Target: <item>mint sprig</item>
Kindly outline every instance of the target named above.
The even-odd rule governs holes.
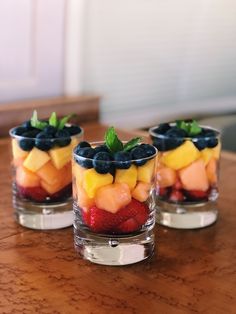
[[[56,128],[58,124],[58,121],[57,116],[55,112],[53,112],[50,117],[49,120],[49,125],[55,127]]]
[[[47,122],[38,120],[37,112],[38,111],[34,110],[31,120],[31,126],[41,130],[43,130],[48,124]]]
[[[73,114],[69,114],[71,115],[68,115],[64,117],[61,119],[60,120],[58,125],[58,129],[60,130],[64,128],[65,124],[73,117],[77,115]]]
[[[185,131],[186,132],[188,136],[194,136],[199,134],[200,132],[201,134],[202,129],[199,125],[196,120],[191,121],[189,122],[182,120],[177,120],[176,122],[176,126],[181,129]]]
[[[123,144],[121,140],[119,139],[114,127],[109,127],[105,134],[105,141],[106,145],[111,152],[114,153],[121,151],[129,151],[140,143],[141,139],[142,138],[138,137],[132,139],[124,145]]]

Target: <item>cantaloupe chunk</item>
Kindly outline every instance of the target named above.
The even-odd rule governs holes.
[[[179,176],[184,189],[188,190],[192,190],[205,191],[209,188],[209,185],[204,163],[203,159],[200,158],[187,167],[179,171]]]
[[[53,165],[58,169],[60,169],[64,167],[71,159],[72,150],[72,146],[70,145],[63,147],[59,147],[53,148],[49,150],[49,154],[52,160]]]
[[[23,165],[24,159],[26,158],[22,158],[18,157],[20,158],[14,158],[12,162],[12,164],[16,167]]]
[[[211,148],[206,148],[202,150],[201,153],[201,157],[204,161],[204,162],[206,166],[212,157],[213,155],[213,149]]]
[[[192,142],[188,140],[186,140],[183,144],[175,149],[174,149],[163,155],[161,160],[166,166],[171,168],[175,170],[178,170],[187,166],[199,158],[200,154],[199,150],[198,150]]]
[[[46,181],[42,180],[40,182],[41,187],[46,191],[47,191],[48,194],[53,194],[59,191],[63,188],[61,182],[59,181],[56,183],[52,184],[48,184]]]
[[[112,184],[99,188],[96,193],[95,199],[95,203],[98,208],[105,210],[112,213],[116,213],[118,210],[127,205],[131,202],[131,195],[130,190],[127,184],[125,183],[114,183],[116,184]]]
[[[213,157],[217,160],[220,158],[221,146],[221,142],[219,141],[216,147],[212,148],[213,153]]]
[[[40,178],[34,173],[30,171],[22,166],[18,166],[16,169],[16,180],[17,184],[23,187],[35,187],[40,186]]]
[[[14,159],[21,158],[26,158],[28,156],[29,152],[22,150],[19,145],[17,140],[16,139],[12,139],[12,149],[13,157]]]
[[[137,200],[141,202],[145,202],[148,198],[150,193],[151,184],[149,183],[142,182],[138,182],[136,186],[132,191],[132,197]]]
[[[138,172],[137,179],[139,181],[145,182],[146,183],[150,183],[153,177],[154,173],[155,160],[153,159],[151,160],[150,160],[145,164],[142,166],[137,167]]]
[[[62,179],[62,186],[64,187],[70,184],[71,182],[72,184],[72,170],[71,161],[67,163],[63,168],[59,170],[60,175]]]
[[[128,169],[118,169],[116,170],[115,181],[117,183],[126,183],[129,187],[132,190],[135,186],[137,182],[137,174],[138,176],[137,167],[134,165],[130,165],[132,166]]]
[[[40,150],[35,147],[30,151],[30,152],[27,157],[24,161],[23,166],[24,164],[24,167],[33,172],[35,172],[38,170],[50,160],[50,156],[45,152]]]
[[[60,180],[61,180],[59,169],[58,171],[53,165],[51,161],[49,161],[44,165],[36,172],[39,177],[47,183],[52,185],[56,183]]]
[[[206,171],[208,179],[211,185],[212,184],[216,184],[217,182],[217,162],[213,157],[209,162],[206,168]]]
[[[83,187],[87,194],[89,198],[94,198],[97,189],[101,187],[112,183],[113,181],[113,177],[110,173],[104,174],[100,174],[95,171],[96,170],[92,168],[84,171],[83,182]]]
[[[176,171],[171,168],[165,167],[158,169],[156,173],[157,185],[162,188],[169,187],[175,184],[177,180],[177,175]]]
[[[76,192],[76,198],[78,206],[84,210],[86,210],[86,211],[90,208],[95,205],[95,203],[94,198],[89,198],[87,194],[83,188],[82,187],[82,186],[76,184],[75,186]]]
[[[76,180],[76,184],[81,185],[82,187],[84,173],[85,169],[86,168],[81,167],[79,164],[74,161],[73,162],[73,173]]]

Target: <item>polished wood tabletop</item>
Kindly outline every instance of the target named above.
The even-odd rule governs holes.
[[[236,313],[236,155],[223,152],[221,162],[219,213],[219,220],[213,225],[204,229],[194,230],[176,230],[159,226],[155,226],[156,238],[156,245],[154,257],[133,265],[116,267],[97,265],[84,260],[75,253],[73,243],[73,232],[72,228],[50,231],[35,231],[20,226],[14,221],[11,200],[11,179],[10,168],[11,152],[9,139],[0,139],[0,313],[9,314],[19,313],[23,314],[40,313],[46,314],[57,313],[89,313],[93,314],[104,313],[156,313],[160,314],[197,313],[223,314]],[[102,140],[105,126],[96,124],[85,127],[86,140]],[[119,131],[123,139],[127,139],[131,132]]]

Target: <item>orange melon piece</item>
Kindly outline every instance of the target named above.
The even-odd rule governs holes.
[[[25,158],[17,157],[19,158],[14,158],[12,164],[16,167],[23,165],[24,159]]]
[[[69,163],[65,165],[62,169],[59,170],[59,175],[61,178],[62,185],[63,187],[71,183],[72,181],[72,171],[71,162],[69,162]]]
[[[211,185],[212,184],[216,184],[217,182],[217,162],[213,157],[209,162],[206,168],[206,171],[208,179]]]
[[[126,183],[114,183],[116,184],[112,184],[105,186],[102,187],[97,190],[95,198],[95,203],[98,208],[105,210],[109,212],[114,213],[118,212],[121,208],[126,206],[127,205],[131,202],[131,195],[129,187]]]
[[[158,169],[157,174],[156,172],[157,185],[160,187],[169,187],[175,184],[177,180],[177,176],[176,171],[171,168],[165,167]]]
[[[23,187],[35,187],[40,186],[40,178],[34,173],[30,171],[22,166],[18,166],[16,169],[16,180],[17,184]]]
[[[180,170],[179,172],[179,176],[184,189],[188,190],[192,190],[205,191],[209,188],[208,178],[206,173],[204,160],[200,158],[187,167]]]
[[[150,191],[151,185],[150,183],[140,182],[138,182],[136,186],[132,192],[132,197],[137,200],[141,202],[145,202],[148,199]]]
[[[52,185],[56,183],[60,180],[61,180],[59,171],[54,167],[51,161],[49,161],[44,165],[36,172],[39,177],[46,182]]]
[[[53,184],[48,184],[46,181],[42,180],[40,182],[42,188],[46,191],[47,191],[48,194],[53,194],[61,190],[63,186],[62,185],[60,181],[57,182]]]
[[[93,198],[89,198],[87,194],[83,188],[79,185],[76,185],[75,188],[76,189],[77,201],[78,206],[84,210],[86,210],[86,211],[90,208],[95,205],[95,202]]]

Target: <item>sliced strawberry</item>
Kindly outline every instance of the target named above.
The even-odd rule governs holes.
[[[173,185],[173,189],[177,190],[181,190],[183,187],[181,181],[177,179],[176,183]]]
[[[40,187],[24,187],[17,185],[17,188],[19,195],[25,198],[32,200],[36,202],[40,202],[45,201],[48,195],[48,194],[45,190]]]
[[[177,190],[173,190],[170,195],[169,200],[173,202],[180,202],[184,200],[184,196],[182,192]]]
[[[86,224],[88,226],[90,226],[90,210],[85,210],[81,209],[82,218],[85,225]]]
[[[197,200],[202,199],[200,200],[206,199],[207,201],[208,195],[208,191],[190,190],[192,191],[186,191],[187,196],[192,199],[195,200]]]
[[[118,214],[124,218],[126,217],[129,218],[134,218],[137,222],[139,226],[140,226],[146,223],[147,220],[149,215],[149,211],[148,206],[134,199],[132,199],[132,201],[124,208],[119,211]]]
[[[134,218],[129,218],[129,219],[123,222],[117,227],[117,231],[121,233],[128,233],[136,231],[140,226]]]
[[[167,188],[159,187],[158,186],[157,193],[158,195],[162,197],[166,196],[168,192],[168,189]]]

